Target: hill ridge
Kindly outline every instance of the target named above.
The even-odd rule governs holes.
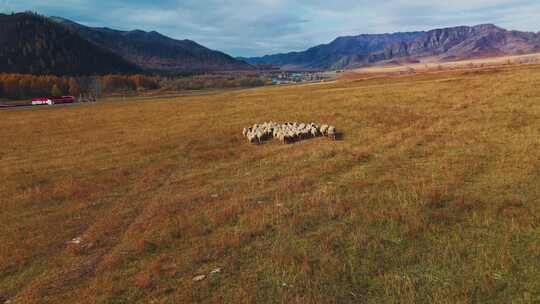
[[[91,43],[77,34],[45,17],[31,13],[17,13],[13,14],[0,14],[0,72],[9,73],[42,74],[71,75],[117,73],[131,73],[140,72],[139,68],[125,60],[121,57],[105,49],[99,47]]]
[[[209,70],[216,71],[239,70],[250,70],[254,68],[247,63],[234,58],[222,52],[210,49],[192,40],[186,39],[180,40],[171,38],[156,31],[146,31],[138,29],[128,31],[124,31],[103,27],[89,27],[62,17],[51,17],[51,19],[73,30],[86,39],[124,58],[128,61],[144,69],[157,70]]]
[[[513,55],[540,51],[540,34],[532,32],[510,31],[491,23],[486,23],[473,26],[461,26],[438,28],[426,31],[400,32],[376,34],[363,34],[348,36],[340,36],[328,43],[312,47],[307,50],[248,58],[245,60],[252,64],[272,64],[287,69],[331,69],[354,68],[398,59],[417,60],[421,58],[434,56],[441,60],[456,60],[477,58],[502,55]]]

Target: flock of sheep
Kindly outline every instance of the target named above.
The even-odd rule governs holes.
[[[325,136],[333,140],[336,140],[336,129],[334,126],[324,125],[319,126],[314,123],[305,124],[307,123],[288,122],[283,124],[279,124],[274,122],[266,122],[262,124],[256,124],[251,127],[243,129],[243,135],[250,143],[259,144],[267,140],[276,139],[285,144],[292,143],[297,141],[321,136]]]

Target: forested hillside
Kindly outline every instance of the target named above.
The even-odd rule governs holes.
[[[73,30],[89,41],[118,55],[141,68],[149,70],[168,71],[220,71],[243,70],[254,70],[252,66],[240,60],[234,58],[222,52],[210,49],[191,40],[176,40],[154,31],[148,32],[140,30],[123,31],[107,28],[88,27],[60,17],[51,17],[51,19]]]
[[[0,72],[10,73],[68,75],[82,75],[116,73],[133,73],[138,71],[137,67],[111,52],[94,45],[67,28],[42,16],[30,13],[19,13],[10,15],[0,14]]]

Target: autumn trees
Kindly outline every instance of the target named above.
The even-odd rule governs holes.
[[[108,93],[123,91],[131,91],[152,90],[160,88],[159,81],[159,77],[155,77],[142,75],[134,75],[130,76],[118,75],[106,75],[101,78],[101,82],[102,86],[104,92],[110,92]]]
[[[0,74],[0,97],[18,99],[28,98],[40,96],[59,95],[64,95],[68,92],[70,83],[69,78],[62,78],[55,76],[40,76],[16,74]]]
[[[212,89],[221,88],[230,88],[253,87],[262,86],[267,83],[267,79],[257,75],[251,75],[219,74],[213,75],[197,75],[189,77],[173,78],[164,79],[161,84],[162,88],[171,91],[194,90]]]
[[[69,90],[69,95],[74,96],[79,96],[82,92],[81,93],[81,88],[79,84],[75,78],[70,78],[68,84]]]
[[[82,94],[94,93],[90,87],[89,82],[95,82],[96,78],[102,88],[103,92],[111,93],[122,91],[129,91],[152,90],[160,88],[159,77],[154,77],[142,75],[125,76],[121,75],[110,75],[90,77],[60,77],[48,75],[43,76],[19,74],[0,74],[0,98],[25,99],[34,97],[72,95],[77,97]]]
[[[97,76],[63,77],[48,75],[0,74],[0,98],[19,99],[28,99],[36,97],[58,96],[69,95],[77,97],[93,96],[97,97],[103,94],[137,92],[160,89],[170,91],[195,90],[218,88],[228,88],[261,86],[266,83],[266,79],[255,75],[223,75],[219,74],[213,75],[194,75],[188,77],[176,76],[167,77],[163,76],[133,75],[112,75]]]

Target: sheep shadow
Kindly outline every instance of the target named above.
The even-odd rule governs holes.
[[[342,141],[346,138],[345,137],[344,133],[336,133],[335,138],[331,138],[326,136],[308,137],[306,138],[299,138],[282,142],[277,139],[273,138],[266,138],[259,142],[253,143],[255,145],[262,145],[269,144],[273,142],[278,143],[285,145],[292,145],[307,141],[314,140],[320,140],[333,142],[331,141]]]
[[[336,132],[335,139],[333,140],[337,141],[341,141],[345,140],[345,134],[342,132],[338,132],[337,134]]]

